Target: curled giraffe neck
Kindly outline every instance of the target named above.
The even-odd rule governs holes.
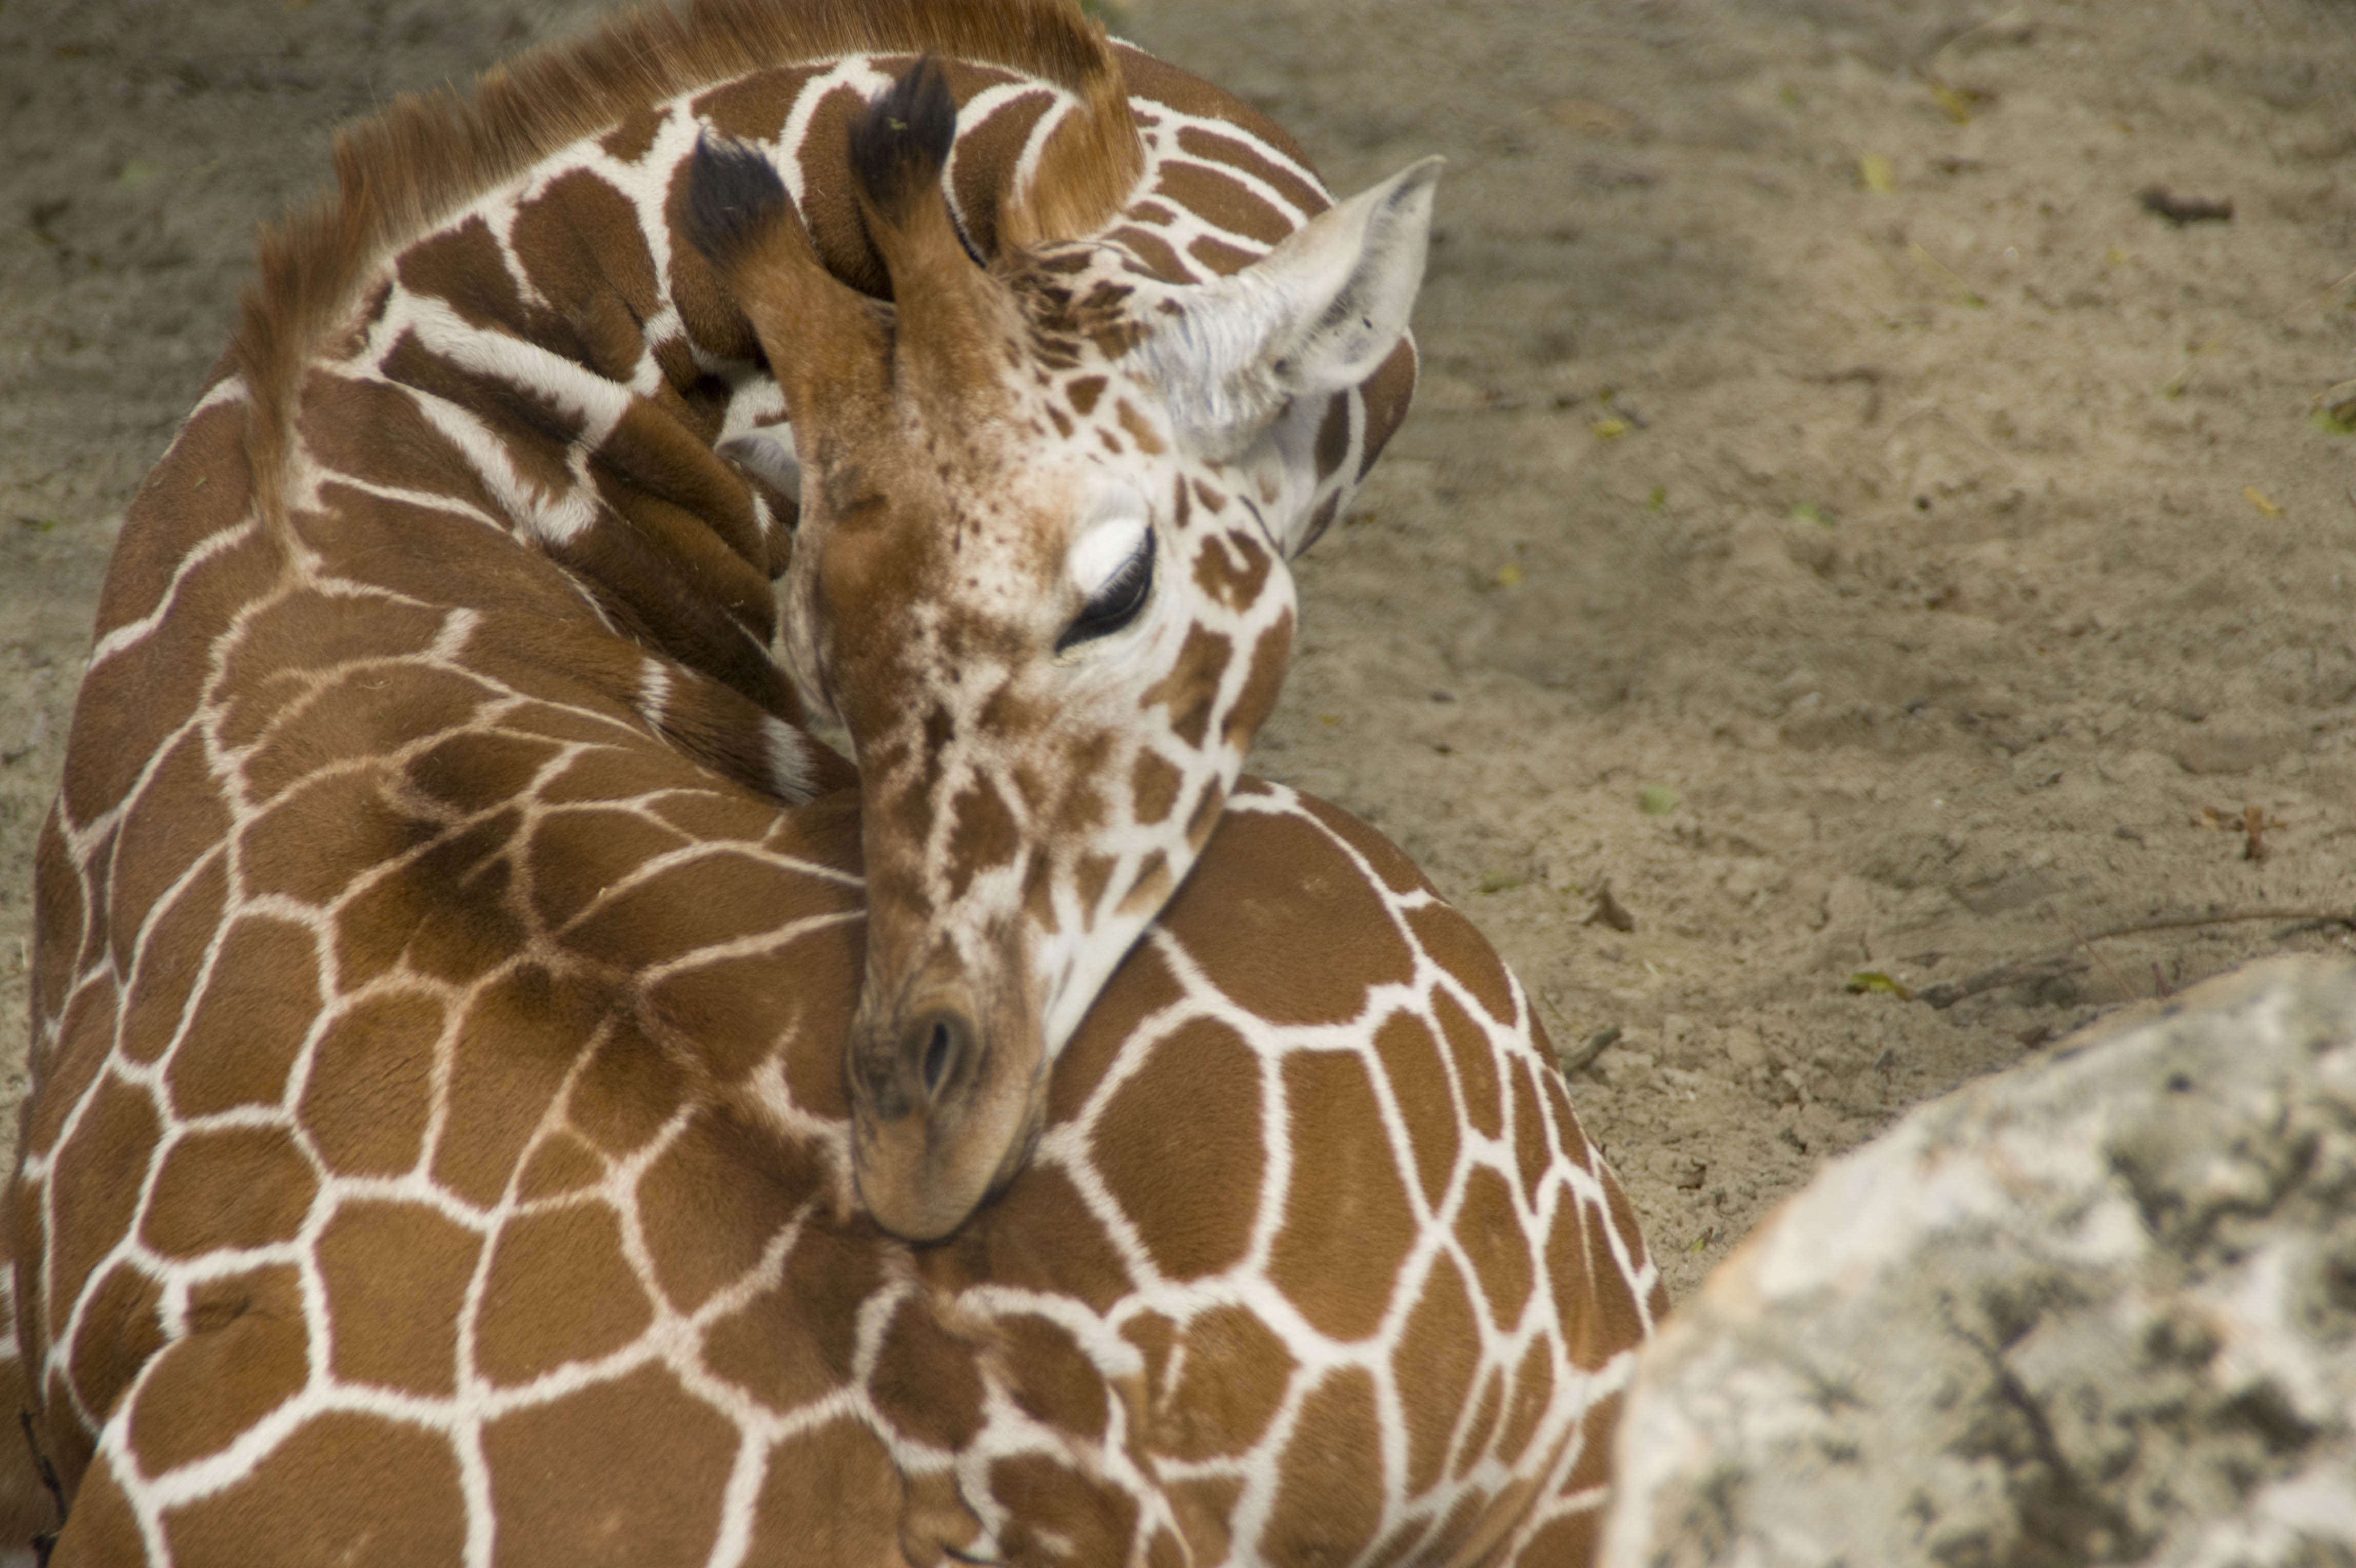
[[[1106,980],[1199,854],[1283,676],[1295,618],[1287,561],[1332,520],[1404,411],[1414,371],[1406,322],[1419,274],[1434,172],[1430,161],[1337,208],[1283,135],[1226,97],[1105,37],[1054,0],[785,8],[722,0],[688,19],[637,19],[578,49],[524,62],[465,107],[409,103],[341,149],[342,201],[272,242],[237,356],[250,479],[271,541],[297,563],[350,550],[364,512],[396,555],[432,556],[437,530],[478,522],[521,540],[636,659],[589,659],[577,671],[704,762],[791,805],[854,780],[807,732],[806,699],[849,734],[862,806],[869,958],[846,1063],[858,1112],[860,1188],[883,1224],[916,1238],[945,1235],[1017,1166],[1039,1122],[1046,1070]],[[752,207],[715,228],[707,182],[732,168]],[[434,580],[421,595],[482,608],[464,585]]]

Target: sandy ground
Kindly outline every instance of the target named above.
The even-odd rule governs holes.
[[[2280,950],[2343,946],[2356,895],[2356,653],[2346,608],[2356,567],[2356,438],[2334,428],[2328,389],[2356,374],[2356,12],[2341,0],[1994,5],[1724,0],[1137,0],[1123,30],[1275,113],[1346,188],[1434,150],[1451,158],[1419,325],[1428,373],[1415,411],[1351,519],[1302,565],[1305,639],[1255,767],[1350,806],[1398,838],[1476,918],[1541,999],[1585,1114],[1628,1177],[1678,1294],[1817,1162],[1959,1081],[2019,1061],[2099,1011]],[[0,11],[0,1061],[22,1062],[30,843],[54,781],[97,585],[120,514],[225,340],[259,222],[322,183],[332,123],[580,26],[593,9],[481,0],[8,0]],[[2175,222],[2138,201],[2147,188],[2231,205],[2231,219]]]

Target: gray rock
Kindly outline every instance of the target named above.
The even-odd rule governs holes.
[[[1680,1311],[1641,1362],[1618,1436],[1616,1499],[1602,1539],[1604,1568],[1937,1564],[1942,1568],[2026,1568],[2117,1562],[2192,1568],[2356,1565],[2356,964],[2276,958],[2087,1031],[2051,1058],[1976,1084],[1918,1110],[1880,1139],[1832,1164],[1767,1220]]]

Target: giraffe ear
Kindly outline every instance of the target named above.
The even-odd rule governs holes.
[[[1309,403],[1364,381],[1389,357],[1404,336],[1424,268],[1433,197],[1443,159],[1430,156],[1314,218],[1259,261],[1229,276],[1186,292],[1183,312],[1159,327],[1137,350],[1144,371],[1163,391],[1173,420],[1203,456],[1227,461],[1243,454],[1293,402]]]

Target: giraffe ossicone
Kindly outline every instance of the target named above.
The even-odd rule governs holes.
[[[1191,867],[1271,704],[1288,656],[1295,610],[1284,558],[1305,542],[1319,497],[1314,447],[1330,408],[1401,352],[1422,268],[1438,159],[1426,159],[1357,198],[1309,218],[1266,254],[1214,281],[1172,285],[1144,277],[1119,244],[1086,236],[983,256],[956,214],[947,174],[958,117],[945,76],[926,56],[849,123],[846,149],[860,211],[887,274],[888,310],[833,276],[819,259],[773,159],[758,147],[699,141],[685,197],[688,232],[744,307],[782,382],[802,481],[787,636],[809,685],[849,729],[861,771],[870,911],[867,969],[848,1051],[861,1194],[885,1227],[919,1240],[946,1235],[1019,1168],[1042,1122],[1049,1069],[1099,988]]]
[[[1431,180],[1424,167],[1336,209],[1284,134],[1209,86],[1104,36],[1058,0],[706,0],[519,61],[466,102],[405,102],[338,145],[339,201],[270,240],[234,351],[132,505],[107,578],[59,798],[37,847],[29,1096],[5,1219],[16,1356],[0,1358],[67,1509],[54,1566],[766,1564],[1559,1564],[1585,1559],[1618,1395],[1664,1298],[1628,1200],[1578,1123],[1528,999],[1485,943],[1389,843],[1337,811],[1234,771],[1280,679],[1294,611],[1283,562],[1329,522],[1403,414],[1415,361],[1402,329]],[[0,1450],[0,1552],[55,1525],[37,1477]],[[855,739],[858,769],[812,741],[778,641]],[[977,1086],[961,1129],[915,1116]]]

